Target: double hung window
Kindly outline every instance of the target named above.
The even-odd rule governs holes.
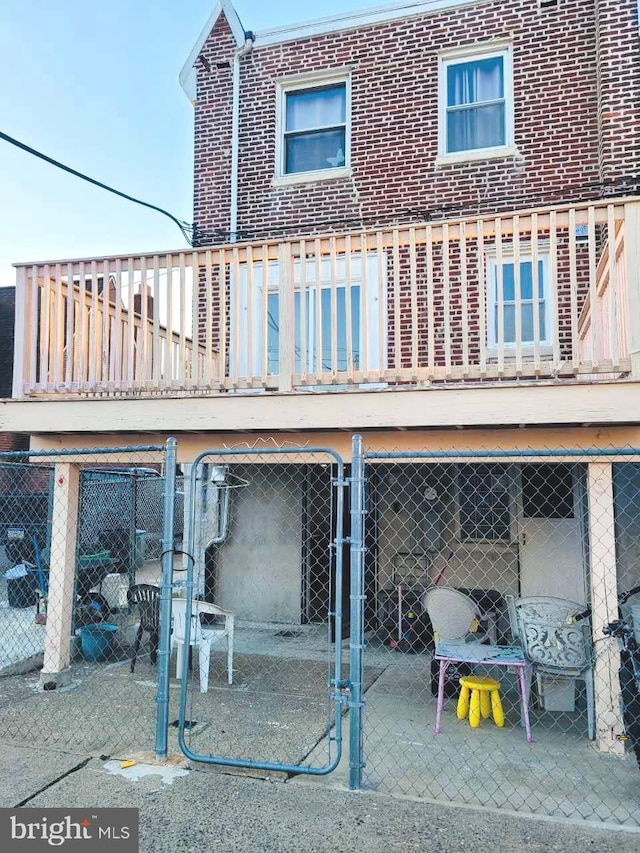
[[[285,85],[280,86],[280,129],[278,175],[283,176],[319,172],[344,168],[349,165],[349,114],[348,79],[339,79],[324,83],[320,81],[309,84]]]
[[[442,57],[440,72],[440,157],[460,157],[466,152],[487,153],[497,153],[513,145],[513,109],[511,55],[510,48]]]

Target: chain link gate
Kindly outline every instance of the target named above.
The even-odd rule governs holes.
[[[159,554],[146,555],[145,531],[136,526],[138,485],[145,480],[152,482],[144,512],[163,522],[165,491],[166,447],[160,445],[54,451],[29,451],[0,454],[0,738],[7,743],[30,744],[88,755],[150,749],[154,739],[157,690],[154,643],[143,642],[132,667],[140,614],[131,594],[139,584],[158,585],[161,575]],[[173,485],[168,486],[173,501]]]
[[[640,637],[640,450],[478,450],[366,452],[361,462],[358,436],[353,451],[354,490],[358,463],[365,465],[358,498],[352,496],[352,506],[365,520],[360,542],[352,542],[352,549],[363,550],[358,594],[361,601],[361,634],[353,633],[354,649],[364,648],[363,663],[380,673],[372,683],[364,685],[363,706],[353,731],[350,785],[429,799],[633,826],[640,825],[640,655],[619,650],[619,640],[604,633],[621,616],[629,627],[625,637]],[[528,709],[531,743],[527,742],[524,709]],[[518,676],[525,680],[524,705]],[[460,679],[469,679],[463,698]],[[620,664],[626,693],[621,697]]]
[[[177,666],[182,674],[178,736],[181,749],[189,759],[213,764],[299,774],[326,775],[336,768],[342,756],[342,718],[348,704],[343,670],[349,648],[342,649],[349,623],[345,595],[350,563],[344,559],[347,482],[342,458],[331,449],[306,447],[266,447],[253,448],[213,449],[198,455],[186,480],[185,563],[174,568],[174,578],[184,571],[184,580],[174,581],[172,644],[177,647]]]

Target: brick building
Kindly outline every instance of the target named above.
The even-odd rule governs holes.
[[[637,125],[637,96],[640,89],[637,10],[635,0],[580,0],[488,2],[428,2],[394,5],[381,12],[349,13],[316,23],[257,34],[250,53],[239,58],[239,119],[237,233],[249,239],[402,223],[598,197],[601,193],[620,193],[637,184],[640,147]],[[229,235],[232,173],[233,58],[246,39],[232,5],[223,2],[184,68],[182,79],[195,110],[194,219],[204,245]],[[328,161],[304,171],[283,161],[284,107],[306,97],[308,114],[328,97],[331,86],[345,134],[344,162],[333,168]],[[469,87],[468,103],[492,102],[484,108],[488,138],[464,141],[446,140],[447,105],[457,99],[454,85]],[[488,89],[484,94],[471,91],[484,75]]]
[[[341,607],[353,654],[380,666],[380,705],[369,693],[368,782],[418,796],[440,797],[439,780],[460,773],[452,798],[558,814],[592,816],[605,796],[609,815],[632,789],[622,755],[617,646],[603,639],[602,628],[616,618],[618,592],[640,583],[640,238],[639,149],[640,53],[636,0],[423,0],[256,33],[242,24],[230,1],[218,2],[179,77],[195,109],[193,246],[156,253],[18,265],[15,398],[0,409],[4,429],[31,433],[32,446],[45,449],[155,444],[177,435],[179,461],[192,470],[185,489],[185,525],[196,590],[235,614],[247,659],[280,660],[278,643],[300,642],[301,669],[307,669],[305,640],[339,628],[336,612]],[[563,597],[571,615],[592,607],[589,639],[579,630],[581,697],[569,720],[554,718],[551,699],[534,722],[534,737],[553,735],[547,762],[537,760],[519,731],[519,705],[511,707],[510,734],[497,732],[491,750],[432,737],[435,702],[425,693],[431,661],[425,651],[399,670],[389,643],[404,640],[403,601],[416,610],[443,575],[448,586],[482,593],[493,639],[519,636],[506,597]],[[360,449],[359,432],[366,452],[360,479],[347,477]],[[351,739],[354,787],[361,767],[357,736]],[[592,797],[576,810],[564,810],[569,780],[573,798]],[[57,485],[61,507],[72,506]]]
[[[15,287],[0,287],[0,399],[6,399],[11,398],[12,392],[14,340],[15,294]],[[24,449],[28,448],[28,437],[2,431],[0,435],[0,452]]]
[[[625,194],[638,186],[639,144],[636,119],[640,74],[637,52],[637,14],[634,0],[606,4],[589,2],[522,3],[427,3],[345,15],[310,24],[247,36],[231,4],[220,3],[183,69],[181,79],[195,109],[194,218],[198,245],[213,245],[233,239],[252,240],[406,225],[418,227],[430,221]],[[433,294],[428,294],[425,247],[416,246],[417,280],[411,297],[410,250],[406,245],[369,270],[369,279],[385,277],[387,293],[370,302],[368,320],[351,319],[353,337],[362,337],[363,321],[378,353],[364,365],[360,346],[354,345],[357,366],[369,369],[459,365],[469,359],[493,362],[497,348],[539,340],[542,360],[554,349],[561,360],[576,362],[581,344],[576,327],[589,291],[589,250],[586,224],[576,229],[567,222],[551,238],[548,228],[538,230],[539,252],[527,236],[517,251],[507,233],[497,264],[494,244],[478,257],[478,245],[462,241],[436,245],[430,253]],[[319,359],[308,351],[297,359],[299,372],[318,370]],[[219,337],[220,293],[212,294],[213,335]],[[606,225],[595,224],[592,236],[598,252],[606,241]],[[278,329],[267,332],[267,361],[278,346]],[[338,325],[347,326],[347,310],[339,296]],[[549,239],[555,243],[554,270],[549,269]],[[203,288],[200,315],[205,325],[207,306]],[[247,372],[249,353],[240,354],[241,372]],[[231,273],[226,272],[226,303],[230,303]],[[345,370],[345,359],[337,357],[331,369]],[[357,295],[352,310],[359,313],[365,297]],[[322,364],[332,361],[327,346],[322,346]],[[296,330],[296,349],[301,350],[303,332]],[[243,285],[241,311],[249,311]],[[281,310],[274,296],[271,312]],[[516,289],[525,304],[518,309]]]

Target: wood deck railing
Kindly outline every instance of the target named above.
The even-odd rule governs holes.
[[[602,251],[596,273],[596,282],[595,297],[596,311],[592,310],[592,293],[587,295],[579,320],[579,355],[581,363],[603,364],[608,363],[619,364],[621,352],[626,355],[629,351],[629,315],[626,309],[628,297],[626,284],[625,231],[625,222],[618,222],[615,226],[610,224],[608,231],[615,234],[615,241],[608,240]],[[615,247],[611,250],[612,241]],[[640,323],[640,316],[636,321]]]
[[[209,393],[245,388],[281,390],[343,386],[347,389],[379,383],[414,385],[432,382],[489,381],[585,376],[615,378],[629,374],[637,332],[630,327],[630,308],[640,286],[633,259],[640,239],[640,201],[616,199],[354,233],[197,249],[193,251],[17,265],[14,396]]]

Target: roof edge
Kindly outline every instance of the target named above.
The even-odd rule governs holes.
[[[191,101],[195,103],[197,96],[197,76],[195,66],[197,59],[220,15],[224,13],[231,29],[238,48],[242,47],[245,41],[244,28],[234,7],[231,0],[219,0],[201,32],[194,46],[188,56],[179,74],[179,83]]]
[[[393,3],[346,12],[323,18],[257,31],[254,49],[280,43],[348,29],[352,29],[398,19],[414,17],[460,6],[481,5],[492,0],[400,0],[400,2]]]

